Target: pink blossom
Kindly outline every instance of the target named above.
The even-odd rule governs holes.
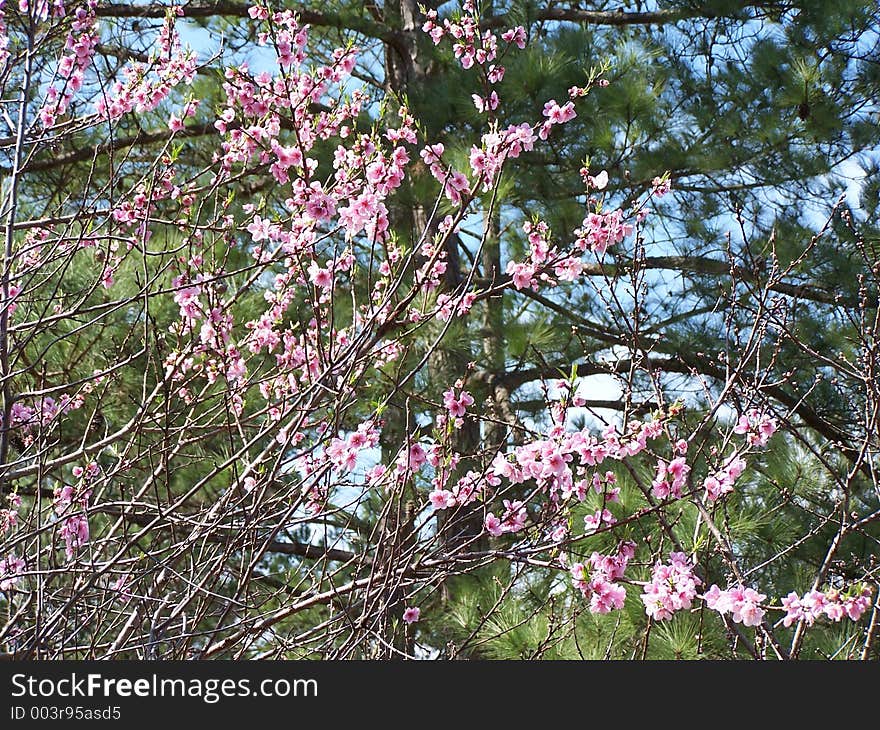
[[[269,219],[265,219],[258,215],[256,215],[253,221],[248,225],[246,229],[251,235],[254,242],[258,242],[265,239],[269,238],[271,227],[271,222]]]
[[[854,594],[843,597],[843,606],[846,613],[849,618],[854,621],[858,621],[861,617],[871,606],[871,602],[872,590],[870,586],[865,585],[856,588]]]
[[[469,182],[466,176],[461,171],[453,170],[446,177],[444,188],[446,196],[455,204],[461,203],[462,198],[462,193],[469,191]]]
[[[451,388],[444,392],[444,405],[449,413],[454,418],[459,418],[465,415],[467,408],[474,404],[474,399],[468,392],[463,390],[456,396],[454,389]]]
[[[418,621],[420,617],[420,609],[417,607],[407,607],[403,613],[403,621],[408,624],[412,624]]]
[[[415,471],[421,468],[427,461],[427,455],[423,447],[418,443],[413,443],[408,449],[404,449],[399,455],[396,462],[398,472],[403,472],[407,470]]]
[[[845,617],[857,622],[866,610],[870,609],[872,592],[869,586],[856,585],[845,592],[835,589],[830,589],[826,591],[810,590],[801,597],[795,592],[790,592],[782,601],[782,607],[786,612],[782,622],[787,628],[796,622],[802,621],[808,626],[812,626],[816,620],[824,616],[837,623]]]
[[[574,104],[570,101],[561,106],[556,101],[552,99],[545,103],[543,110],[543,114],[552,124],[562,124],[576,117],[576,113],[574,108]]]
[[[724,469],[732,481],[735,481],[744,471],[746,467],[746,462],[741,458],[737,456],[732,456],[725,462]]]
[[[632,542],[620,543],[616,555],[604,555],[594,552],[587,563],[573,563],[569,569],[574,585],[589,602],[589,608],[592,613],[605,614],[614,609],[622,609],[625,603],[626,592],[624,587],[615,582],[622,578],[628,562],[634,556],[635,546]]]
[[[590,598],[590,608],[591,612],[599,614],[606,614],[615,609],[622,609],[625,603],[626,593],[625,588],[621,585],[600,579],[593,582]]]
[[[838,623],[845,615],[845,611],[843,605],[835,601],[831,601],[825,607],[825,615],[831,620]]]
[[[18,512],[14,509],[0,509],[0,535],[2,535],[13,530],[18,525]]]
[[[67,559],[72,559],[80,548],[81,548],[89,542],[89,528],[88,521],[85,515],[78,514],[69,516],[65,519],[59,532],[60,537],[65,540],[65,551]]]
[[[487,532],[494,537],[498,537],[504,533],[504,531],[501,520],[492,513],[491,512],[487,514],[484,522],[484,526]]]
[[[618,521],[608,509],[603,509],[601,510],[597,510],[594,514],[588,515],[584,517],[584,525],[585,531],[589,532],[597,530],[603,525],[613,525]]]
[[[651,182],[653,195],[659,198],[671,191],[671,184],[669,179],[663,179],[659,177],[654,177]]]
[[[472,98],[475,107],[479,112],[494,111],[499,107],[500,101],[498,94],[494,91],[492,91],[487,99],[478,95],[473,93]]]
[[[347,472],[351,472],[355,469],[357,461],[358,450],[339,438],[334,438],[326,450],[326,454],[333,465]]]
[[[729,493],[733,491],[735,482],[743,472],[746,466],[746,462],[741,458],[734,455],[727,459],[722,468],[705,479],[703,483],[707,498],[710,502],[715,501],[725,494]]]
[[[769,439],[775,432],[778,426],[776,420],[768,415],[760,412],[753,408],[740,416],[733,430],[737,435],[745,435],[750,446],[765,446]]]
[[[330,269],[321,267],[314,261],[309,265],[308,272],[310,280],[316,287],[323,289],[331,289],[333,286],[333,276]]]
[[[533,129],[527,122],[519,125],[512,125],[508,126],[505,132],[505,144],[507,144],[508,156],[512,158],[516,158],[523,152],[528,152],[533,150],[536,137]]]
[[[662,460],[658,463],[656,476],[652,484],[652,494],[659,499],[665,499],[669,497],[680,498],[682,493],[682,489],[686,484],[690,468],[683,457],[678,457],[667,463]]]
[[[615,210],[607,213],[588,213],[584,219],[580,228],[575,231],[576,238],[575,246],[582,250],[590,250],[599,255],[603,254],[610,246],[620,242],[633,231],[633,226],[623,221],[623,211]]]
[[[761,624],[764,616],[764,610],[759,606],[760,602],[766,599],[766,595],[759,593],[753,589],[739,586],[723,591],[713,584],[703,597],[708,607],[723,615],[730,613],[734,622],[753,627]]]
[[[518,501],[502,500],[505,510],[501,519],[503,532],[518,532],[524,528],[527,520],[528,514],[523,502]]]
[[[429,500],[436,511],[437,510],[442,510],[456,506],[456,497],[450,490],[436,489],[429,494]]]
[[[501,36],[504,41],[511,44],[515,44],[520,49],[524,49],[526,45],[526,29],[522,26],[516,26],[516,27],[508,30],[502,33]]]
[[[257,20],[268,20],[269,16],[269,12],[267,7],[258,5],[253,5],[248,8],[248,14],[252,19]]]
[[[694,566],[684,553],[672,552],[669,564],[656,563],[653,569],[651,581],[645,586],[641,599],[644,604],[647,615],[658,621],[670,618],[677,611],[690,608],[696,595],[696,590],[702,581],[693,573]]]
[[[794,622],[802,620],[805,616],[798,594],[794,592],[790,592],[786,597],[782,599],[782,606],[786,611],[786,615],[783,619],[783,625],[787,627],[791,626]]]
[[[377,464],[366,472],[365,476],[368,484],[371,486],[377,486],[381,481],[388,471],[387,467],[382,464]]]
[[[25,564],[24,560],[16,556],[10,554],[0,561],[0,591],[10,591],[18,581],[25,569]]]
[[[429,166],[432,166],[440,162],[445,149],[444,145],[440,142],[435,144],[425,146],[420,152],[420,156],[425,163]]]
[[[515,287],[518,289],[531,288],[535,288],[536,284],[534,277],[536,270],[534,266],[524,263],[517,263],[513,261],[509,261],[506,268],[506,273],[510,274]]]

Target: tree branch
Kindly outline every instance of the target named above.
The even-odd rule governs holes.
[[[399,43],[399,34],[392,31],[385,25],[366,18],[327,12],[320,12],[310,9],[295,7],[295,12],[303,24],[351,30],[395,44]],[[185,18],[248,17],[248,11],[252,3],[229,0],[216,0],[212,1],[197,0],[176,7]],[[94,11],[98,17],[117,18],[164,18],[169,11],[170,5],[152,2],[142,5],[123,3],[100,3]]]

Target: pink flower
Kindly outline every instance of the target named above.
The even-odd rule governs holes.
[[[469,182],[466,176],[460,171],[454,170],[446,177],[444,189],[446,196],[456,205],[461,202],[462,197],[462,193],[469,191]]]
[[[744,471],[746,467],[746,463],[742,458],[735,456],[731,456],[725,463],[724,469],[727,473],[732,481],[735,481]]]
[[[325,453],[335,467],[351,472],[355,469],[357,462],[358,449],[350,447],[344,440],[335,437],[327,448]]]
[[[443,393],[444,399],[444,405],[449,413],[454,418],[459,418],[465,415],[466,409],[474,403],[474,399],[468,392],[463,390],[456,396],[454,389],[451,388]]]
[[[521,289],[538,286],[534,283],[535,266],[524,263],[517,263],[513,261],[509,261],[506,268],[506,273],[511,274],[514,285],[517,289]]]
[[[308,268],[308,272],[311,282],[317,287],[323,289],[330,289],[333,285],[333,275],[329,269],[320,267],[314,260]]]
[[[76,514],[65,519],[59,532],[59,534],[65,542],[65,551],[67,559],[72,559],[80,548],[81,548],[89,542],[89,527],[87,518],[84,515]]]
[[[248,8],[248,13],[250,17],[255,20],[267,20],[269,16],[268,8],[259,6],[258,5],[254,5]]]
[[[843,605],[847,615],[852,621],[858,621],[861,617],[871,606],[872,589],[868,586],[862,586],[855,595],[848,596],[843,599]]]
[[[782,599],[782,606],[786,611],[786,615],[783,619],[783,626],[788,627],[800,620],[805,616],[798,594],[794,592],[790,592],[786,597]]]
[[[678,457],[664,466],[665,476],[671,478],[671,483],[669,486],[670,493],[677,498],[681,496],[682,488],[686,485],[687,477],[690,472],[690,468],[686,463],[684,457]]]
[[[423,447],[418,443],[412,443],[409,448],[401,451],[396,461],[397,471],[400,473],[410,470],[415,471],[421,468],[427,461],[427,455]]]
[[[677,457],[668,463],[661,460],[657,466],[657,473],[652,485],[652,494],[659,499],[664,499],[670,496],[680,499],[682,492],[682,487],[686,486],[687,477],[690,472],[690,468],[683,457]]]
[[[765,445],[769,439],[775,432],[777,429],[777,424],[775,419],[767,416],[762,416],[757,425],[758,435],[758,445]]]
[[[607,614],[612,610],[624,608],[626,594],[625,588],[615,582],[623,577],[628,561],[634,556],[635,543],[625,542],[620,544],[616,555],[604,555],[594,552],[586,565],[582,563],[575,563],[570,568],[573,584],[589,602],[589,608],[592,613]]]
[[[717,585],[713,584],[707,592],[702,596],[708,608],[715,610],[722,614],[729,610],[728,598],[726,592],[722,592]]]
[[[586,596],[590,590],[589,583],[589,576],[586,567],[583,563],[573,563],[569,569],[571,574],[574,586],[577,588]]]
[[[597,530],[604,524],[607,525],[613,525],[618,521],[608,509],[603,509],[601,510],[597,510],[594,514],[585,516],[584,519],[584,523],[585,531],[589,532]]]
[[[595,580],[592,586],[592,593],[590,599],[590,608],[591,612],[601,614],[607,614],[613,609],[622,609],[625,603],[626,593],[625,588],[621,585],[602,580]]]
[[[420,151],[420,156],[427,166],[431,166],[440,162],[445,149],[444,145],[441,143],[430,145],[428,145]]]
[[[417,607],[407,607],[403,613],[403,621],[408,624],[412,624],[418,621],[420,616],[420,609]]]
[[[668,193],[671,189],[671,184],[668,179],[664,180],[659,177],[654,177],[652,180],[652,191],[655,196],[659,198]]]
[[[0,535],[4,534],[13,530],[18,523],[18,512],[14,509],[0,509]]]
[[[526,29],[522,26],[517,26],[504,32],[503,32],[501,36],[504,41],[511,44],[516,44],[519,49],[524,49],[526,45]]]
[[[512,158],[516,158],[523,152],[528,152],[533,150],[536,137],[532,128],[527,122],[519,125],[512,125],[508,126],[505,132],[505,141],[508,145],[508,156]]]
[[[570,101],[561,106],[556,101],[552,99],[544,104],[543,112],[544,116],[548,118],[548,122],[552,124],[562,124],[576,117],[576,113],[574,108],[574,104]]]
[[[269,238],[271,229],[271,222],[269,219],[265,219],[258,215],[255,215],[254,220],[245,228],[251,235],[254,242],[258,242]]]
[[[740,416],[733,430],[737,435],[745,435],[748,443],[752,446],[764,446],[777,429],[777,423],[775,419],[766,414],[762,414],[756,409],[752,408]]]
[[[787,611],[782,623],[787,627],[798,621],[802,621],[808,626],[812,626],[816,620],[824,615],[831,621],[838,622],[847,617],[854,621],[858,621],[871,604],[870,598],[872,592],[870,587],[856,586],[843,593],[836,589],[830,589],[825,592],[817,590],[810,590],[801,597],[793,591],[782,599],[782,607]]]
[[[481,113],[482,113],[488,110],[493,110],[497,109],[500,103],[499,97],[495,91],[492,91],[488,98],[484,98],[477,94],[472,94],[472,98],[475,108]]]
[[[276,164],[284,171],[293,166],[302,166],[303,160],[302,152],[297,147],[286,147],[279,144],[276,139],[271,142],[271,150],[275,153],[277,160]]]
[[[12,589],[25,569],[25,564],[24,560],[16,556],[10,554],[0,561],[0,591],[8,591]]]
[[[524,528],[527,520],[528,514],[523,502],[517,501],[503,500],[505,511],[501,519],[503,532],[518,532]]]
[[[456,506],[456,497],[451,491],[439,489],[434,489],[429,495],[429,500],[436,511],[437,510],[442,510]]]
[[[825,615],[831,620],[838,623],[845,615],[845,611],[843,605],[838,602],[829,602],[825,607]]]
[[[764,616],[764,611],[760,608],[759,603],[767,597],[763,594],[760,594],[752,589],[748,588],[742,592],[741,597],[737,595],[738,601],[732,605],[732,617],[735,622],[742,622],[744,626],[754,627],[760,625]]]
[[[723,468],[704,480],[703,485],[706,491],[706,496],[709,501],[714,501],[718,499],[723,495],[733,491],[734,483],[744,471],[747,463],[741,458],[737,456],[732,456],[726,460]]]
[[[665,565],[659,562],[655,564],[650,582],[645,586],[641,599],[644,604],[647,615],[657,620],[669,619],[677,611],[690,608],[693,600],[696,596],[696,590],[701,582],[693,573],[694,566],[684,553],[675,552],[670,554],[670,563]]]
[[[803,608],[804,616],[807,625],[812,625],[816,619],[820,617],[824,614],[828,599],[823,592],[816,590],[812,590],[805,593],[801,600],[801,604]]]
[[[713,585],[703,597],[708,607],[723,615],[730,613],[734,622],[753,627],[761,624],[764,616],[764,610],[759,606],[760,602],[766,599],[766,595],[759,593],[753,589],[737,586],[725,591],[720,590],[717,585]]]
[[[598,255],[603,254],[609,246],[620,242],[633,231],[633,225],[624,222],[623,213],[620,209],[605,213],[588,213],[584,219],[580,228],[575,231],[576,238],[575,245],[581,250],[592,250]]]
[[[494,537],[498,537],[504,533],[504,530],[500,519],[490,512],[486,516],[484,526],[487,532]]]

